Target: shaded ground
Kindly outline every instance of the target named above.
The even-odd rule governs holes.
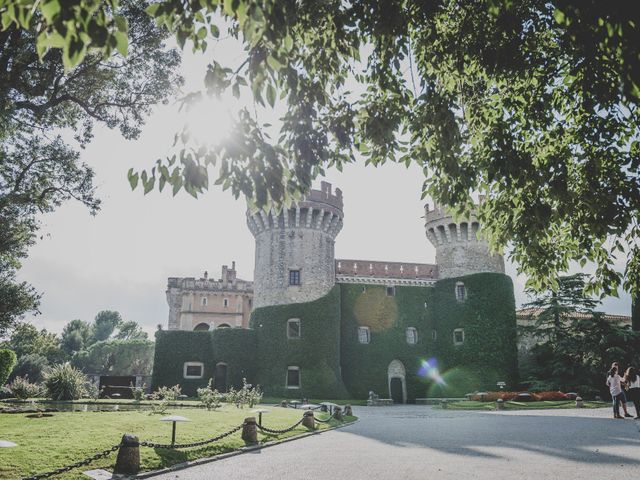
[[[535,479],[584,478],[603,479],[640,478],[640,421],[611,419],[610,409],[483,412],[441,410],[426,406],[395,406],[391,407],[356,407],[354,413],[361,418],[357,424],[334,431],[250,453],[164,475],[156,478],[171,479],[223,478],[227,480],[252,478],[267,479],[384,479],[388,478],[407,479],[510,479],[518,478]]]

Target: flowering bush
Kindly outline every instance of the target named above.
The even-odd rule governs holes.
[[[176,401],[178,397],[181,393],[181,389],[180,385],[175,385],[172,387],[161,387],[156,391],[151,394],[150,399],[154,401],[152,404],[152,414],[164,414],[171,403]]]
[[[499,399],[506,401],[512,401],[516,400],[521,401],[557,401],[568,400],[571,398],[566,394],[559,391],[528,392],[499,391],[495,392],[486,392],[478,393],[470,397],[471,400],[476,401],[480,401],[493,402]],[[518,399],[518,396],[525,393],[529,395],[528,397],[524,396]]]
[[[12,396],[16,398],[21,400],[25,400],[29,398],[39,397],[42,393],[42,389],[40,385],[34,383],[30,383],[27,376],[23,377],[16,377],[8,386]]]
[[[559,391],[545,391],[541,392],[538,392],[537,395],[541,401],[553,401],[570,400],[569,395]]]
[[[212,379],[210,379],[206,388],[197,388],[197,394],[198,398],[202,405],[208,409],[206,410],[215,410],[221,406],[221,402],[223,395],[216,390],[212,388]]]

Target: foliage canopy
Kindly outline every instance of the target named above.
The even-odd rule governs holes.
[[[213,59],[204,78],[209,95],[229,89],[238,97],[246,90],[260,106],[280,107],[285,111],[275,136],[249,108],[241,110],[234,136],[213,149],[189,145],[187,135],[176,136],[180,153],[158,163],[150,172],[129,172],[132,185],[142,182],[145,192],[171,184],[174,194],[183,188],[195,197],[209,186],[208,169],[212,164],[220,168],[217,183],[251,199],[251,205],[281,204],[298,198],[324,170],[361,159],[374,166],[389,161],[419,164],[425,175],[423,193],[462,212],[470,207],[472,192],[485,194],[487,199],[479,208],[479,217],[494,248],[512,245],[512,256],[535,287],[556,286],[557,273],[568,270],[570,261],[594,262],[597,267],[591,289],[614,294],[621,283],[637,294],[640,284],[640,144],[638,140],[640,85],[640,14],[623,3],[561,0],[482,0],[477,2],[400,0],[377,1],[213,0],[162,0],[147,7],[147,12],[174,33],[181,47],[188,41],[203,51],[223,33],[242,41],[247,55],[238,65],[223,65]],[[93,44],[107,54],[117,46],[118,18],[107,15],[115,0],[101,4],[91,18],[101,22],[99,30],[86,29],[81,36],[58,25],[73,12],[87,25],[87,11],[55,8],[59,0],[37,3],[8,1],[8,5],[34,4],[44,17],[44,36],[37,39],[42,48],[61,47],[72,64],[75,52]],[[7,10],[2,14],[3,25],[21,24],[20,17]],[[617,272],[613,266],[617,255],[627,254],[625,273]],[[65,40],[59,45],[47,40],[56,33]]]

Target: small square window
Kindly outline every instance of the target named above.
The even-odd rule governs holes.
[[[431,337],[433,341],[436,341],[437,339],[437,332],[435,329],[431,331]]]
[[[208,302],[208,299],[205,297],[203,297],[202,300],[202,306],[206,306]]]
[[[364,344],[369,344],[371,339],[369,327],[358,327],[358,339],[359,343]]]
[[[300,271],[301,270],[290,270],[289,273],[289,285],[299,285],[301,284]]]
[[[455,288],[455,292],[456,300],[460,302],[466,300],[467,294],[465,285],[461,282],[457,282]]]
[[[454,345],[461,345],[463,344],[465,340],[464,329],[458,328],[453,331],[453,337]]]
[[[408,327],[406,330],[406,340],[407,344],[412,345],[413,345],[417,344],[418,340],[418,333],[416,328],[412,327]]]
[[[301,328],[299,319],[289,319],[287,322],[287,338],[292,339],[297,339],[301,338]]]
[[[387,296],[395,296],[395,287],[393,286],[387,286],[386,289]]]
[[[185,362],[183,368],[183,377],[186,379],[195,379],[203,377],[204,364],[201,362]]]
[[[287,370],[286,388],[295,389],[300,388],[301,383],[300,372],[299,367],[295,366],[289,366]]]

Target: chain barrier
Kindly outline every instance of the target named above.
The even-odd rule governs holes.
[[[171,449],[176,449],[189,448],[201,446],[218,441],[240,430],[244,425],[244,423],[229,431],[207,440],[196,442],[181,444],[162,444],[144,441],[140,442],[140,446],[148,447],[152,448]]]
[[[280,430],[271,429],[260,425],[256,425],[257,428],[266,433],[273,434],[281,434],[289,432],[293,430],[297,427],[303,422],[304,418],[304,417],[301,419],[295,424],[287,428]]]
[[[325,420],[321,420],[315,417],[314,418],[315,421],[319,423],[324,423],[328,424],[334,417],[332,414],[330,417]]]
[[[23,477],[22,480],[38,480],[51,477],[63,473],[67,472],[71,470],[79,467],[88,465],[96,460],[107,457],[114,452],[120,448],[120,444],[119,444],[85,459],[49,472],[33,475],[34,476]]]

